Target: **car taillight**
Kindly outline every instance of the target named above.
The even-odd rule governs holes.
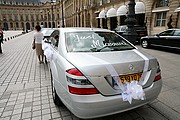
[[[158,66],[157,64],[157,71],[156,75],[154,79],[154,82],[160,80],[161,78],[161,71],[160,67],[159,62],[157,62]]]
[[[84,95],[96,94],[100,93],[98,91],[90,82],[78,69],[74,68],[70,69],[66,71],[67,72],[66,77],[69,84],[68,83],[69,92],[73,94]]]
[[[154,79],[154,82],[160,80],[161,78],[161,73],[159,73],[161,72],[157,73]]]
[[[81,72],[77,69],[76,68],[72,68],[72,69],[67,70],[67,74],[68,73],[72,75],[79,76],[83,76]]]
[[[80,88],[69,86],[68,85],[69,91],[69,92],[73,94],[84,95],[97,94],[99,93],[97,89],[95,88]]]

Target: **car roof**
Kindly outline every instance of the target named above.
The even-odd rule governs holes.
[[[81,27],[68,27],[64,28],[56,28],[60,30],[60,31],[67,32],[74,32],[87,31],[99,31],[110,32],[114,32],[112,31],[107,29],[97,28]]]
[[[56,28],[42,28],[42,32],[44,36],[50,36],[51,34],[55,29]]]
[[[172,28],[170,29],[166,29],[169,30],[180,30],[180,28]]]
[[[119,25],[116,27],[127,27],[127,25]]]
[[[53,28],[42,28],[42,30],[55,29]]]

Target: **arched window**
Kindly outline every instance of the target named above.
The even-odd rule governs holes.
[[[22,21],[21,26],[24,30],[24,23]]]
[[[168,13],[164,12],[160,12],[156,14],[156,22],[155,26],[160,26],[158,27],[162,26],[161,27],[166,25],[166,14]]]
[[[18,21],[18,15],[16,14],[14,14],[15,21]]]
[[[13,28],[14,28],[13,25],[12,21],[11,23],[10,21],[10,27]]]
[[[36,14],[36,20],[39,20],[39,16],[40,15]]]
[[[26,21],[29,21],[29,18],[27,14],[26,17]]]
[[[162,7],[169,6],[169,0],[158,0],[156,7]]]
[[[35,15],[31,14],[31,21],[34,21],[34,16]]]
[[[33,29],[35,26],[33,21],[32,24]]]
[[[16,29],[19,28],[19,25],[17,21],[16,24]]]
[[[23,21],[23,15],[20,15],[20,20]]]

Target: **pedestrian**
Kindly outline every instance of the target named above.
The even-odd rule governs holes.
[[[174,27],[171,25],[172,21],[172,13],[169,19],[169,22],[167,23],[168,29],[170,29]]]
[[[33,41],[35,44],[35,48],[37,56],[38,56],[39,64],[44,63],[43,61],[44,55],[44,53],[42,49],[42,45],[43,37],[44,37],[42,31],[41,33],[41,28],[38,24],[35,28],[36,29],[36,33],[34,33],[34,41]]]
[[[0,25],[0,54],[2,54],[2,48],[1,44],[3,43],[3,35],[4,33]]]

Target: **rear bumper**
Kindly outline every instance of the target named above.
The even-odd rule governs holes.
[[[156,99],[158,96],[161,90],[162,84],[162,80],[158,80],[160,81],[155,82],[149,87],[145,89],[144,88],[146,100],[141,101],[143,100],[133,100],[131,105],[129,102],[125,101],[122,100],[122,96],[121,95],[111,96],[102,96],[101,94],[84,96],[76,95],[70,95],[71,97],[71,105],[68,105],[72,113],[78,117],[81,118],[85,119],[94,118],[110,115],[122,112],[139,107],[148,103]]]

